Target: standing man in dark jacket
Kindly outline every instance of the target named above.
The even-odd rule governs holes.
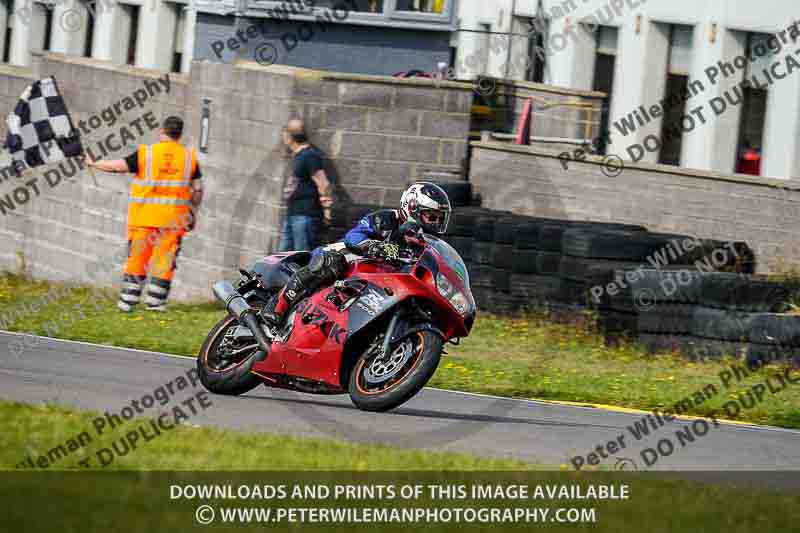
[[[312,250],[315,246],[316,232],[323,217],[329,221],[332,201],[331,194],[331,186],[324,169],[324,156],[318,149],[309,143],[303,122],[298,119],[291,119],[287,125],[283,134],[285,144],[293,159],[292,172],[284,188],[284,200],[287,206],[287,215],[283,228],[279,251],[302,250]]]

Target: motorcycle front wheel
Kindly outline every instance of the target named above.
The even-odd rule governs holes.
[[[350,375],[348,391],[352,401],[360,409],[367,411],[388,411],[408,401],[424,387],[436,371],[441,357],[443,342],[439,335],[430,331],[424,330],[414,332],[390,346],[389,352],[382,357],[368,352],[361,356]]]

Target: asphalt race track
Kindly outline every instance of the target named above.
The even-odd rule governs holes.
[[[259,388],[241,397],[212,396],[213,406],[191,418],[192,423],[237,429],[391,444],[396,446],[458,451],[485,456],[510,457],[545,465],[569,464],[574,455],[585,455],[624,434],[627,447],[603,462],[610,468],[620,468],[621,458],[628,469],[661,470],[772,471],[769,476],[800,478],[800,432],[775,428],[723,424],[708,431],[650,467],[645,466],[639,452],[668,436],[676,444],[675,432],[692,421],[673,421],[638,442],[626,428],[644,415],[638,414],[427,389],[396,411],[381,414],[361,412],[352,405],[347,396],[318,396]],[[88,410],[116,412],[194,366],[193,359],[139,351],[42,338],[18,355],[11,353],[10,343],[21,338],[11,333],[0,333],[0,398],[30,403],[48,402]]]

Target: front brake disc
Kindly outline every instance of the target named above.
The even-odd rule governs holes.
[[[392,378],[403,369],[413,354],[413,344],[410,339],[403,342],[389,353],[383,356],[376,357],[369,365],[364,372],[364,378],[367,383],[374,385],[384,383]]]

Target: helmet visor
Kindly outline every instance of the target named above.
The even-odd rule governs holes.
[[[450,210],[446,208],[442,208],[438,209],[420,209],[419,214],[419,220],[425,230],[432,233],[439,234],[445,233],[449,222],[450,214]]]

